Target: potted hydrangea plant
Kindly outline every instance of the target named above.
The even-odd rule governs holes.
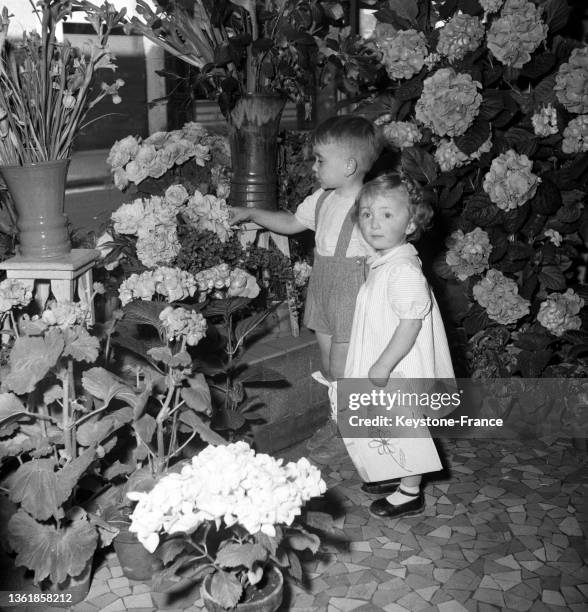
[[[207,609],[214,612],[225,609],[275,611],[280,606],[283,580],[279,568],[288,569],[294,577],[301,578],[301,568],[296,552],[308,549],[316,553],[320,543],[319,536],[305,528],[298,518],[308,500],[325,492],[326,487],[319,470],[303,458],[285,465],[268,455],[256,453],[243,441],[223,446],[208,446],[178,473],[165,475],[149,493],[129,492],[129,498],[136,501],[130,528],[147,549],[159,555],[165,566],[155,583],[173,579],[182,583],[202,580],[202,596]],[[313,512],[306,524],[329,528],[328,515]]]

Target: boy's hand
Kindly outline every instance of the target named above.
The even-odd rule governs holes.
[[[230,215],[230,219],[229,220],[231,225],[234,225],[249,221],[251,220],[251,209],[246,207],[230,207],[229,211]]]
[[[374,385],[378,387],[384,387],[388,382],[390,376],[391,370],[390,368],[382,364],[378,361],[376,361],[369,370],[368,375],[370,382]]]

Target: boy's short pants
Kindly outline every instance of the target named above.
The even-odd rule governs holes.
[[[346,258],[331,256],[322,256],[315,253],[315,257],[312,274],[309,282],[304,317],[304,324],[314,331],[332,336],[332,341],[339,343],[349,343],[357,294],[366,277],[366,266],[364,257],[354,257]]]

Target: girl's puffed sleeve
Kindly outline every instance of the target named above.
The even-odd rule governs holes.
[[[418,265],[406,262],[397,264],[392,266],[388,275],[387,294],[389,305],[397,316],[402,319],[423,319],[430,312],[432,304],[430,289],[426,279]]]

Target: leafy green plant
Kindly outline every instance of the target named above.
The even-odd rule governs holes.
[[[434,3],[424,0],[392,0],[376,4],[378,22],[373,40],[380,53],[390,81],[375,99],[357,109],[377,118],[389,147],[400,150],[402,169],[426,187],[436,212],[436,233],[423,244],[424,254],[435,260],[438,294],[469,355],[467,374],[483,377],[569,375],[576,360],[585,360],[587,349],[582,312],[585,292],[578,278],[586,251],[588,216],[583,205],[588,189],[588,152],[584,138],[588,133],[586,100],[579,101],[575,92],[587,85],[588,48],[584,43],[564,36],[570,8],[565,0],[552,0],[538,4],[524,0],[447,1]],[[519,28],[525,28],[529,35],[524,41]],[[411,55],[402,55],[410,47]]]

